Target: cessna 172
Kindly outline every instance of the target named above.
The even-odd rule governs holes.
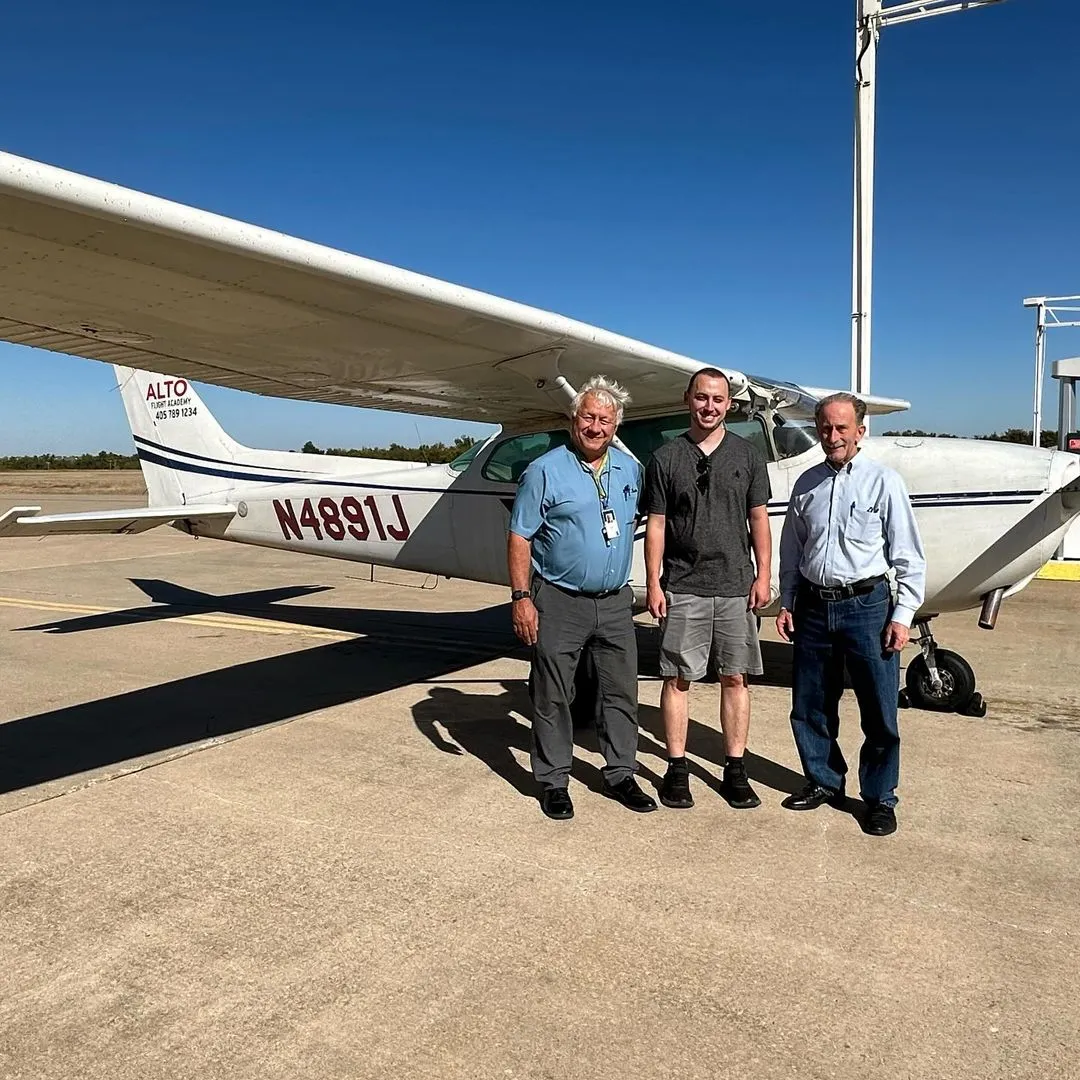
[[[0,153],[0,339],[114,363],[148,489],[149,506],[119,512],[40,515],[37,507],[16,507],[0,517],[0,536],[138,532],[167,523],[190,534],[506,584],[505,539],[516,482],[529,462],[567,437],[566,410],[576,386],[596,370],[620,380],[634,397],[618,437],[640,461],[688,426],[681,402],[686,380],[704,364],[573,320],[17,157]],[[985,710],[970,664],[934,643],[929,621],[939,612],[980,608],[980,625],[993,628],[1001,600],[1024,587],[1050,557],[1080,508],[1080,460],[1072,454],[965,440],[867,438],[862,451],[900,470],[907,483],[928,555],[927,595],[916,625],[921,655],[908,666],[907,687],[915,705],[982,715]],[[267,395],[501,423],[503,429],[447,466],[250,449],[232,440],[209,414],[191,379]],[[726,366],[735,401],[728,426],[757,445],[769,462],[774,544],[794,480],[821,457],[811,421],[820,390],[758,378]],[[870,397],[872,414],[901,410],[908,402]],[[631,582],[643,594],[643,558],[639,544]]]

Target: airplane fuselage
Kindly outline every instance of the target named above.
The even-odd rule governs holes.
[[[234,486],[227,494],[238,507],[236,516],[225,526],[199,523],[193,511],[192,530],[199,535],[496,584],[508,584],[504,545],[517,482],[491,468],[501,449],[522,435],[506,434],[492,438],[462,472],[446,465],[394,466],[353,476],[328,476]],[[1075,456],[1011,445],[952,439],[866,438],[861,451],[897,469],[905,479],[928,554],[926,613],[977,608],[991,589],[1021,589],[1055,551],[1072,517],[1051,496],[1080,471]],[[817,447],[768,465],[772,491],[769,508],[773,542],[773,589],[777,595],[778,545],[790,491],[799,474],[822,459]],[[643,528],[638,531],[631,583],[644,594]]]

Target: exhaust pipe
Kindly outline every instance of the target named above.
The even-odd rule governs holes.
[[[1004,592],[1004,587],[999,587],[986,594],[983,598],[983,602],[978,623],[979,627],[986,630],[994,630]]]

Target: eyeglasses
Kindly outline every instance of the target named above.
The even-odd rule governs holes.
[[[709,483],[711,461],[711,457],[702,456],[697,462],[696,466],[697,472],[696,484],[699,491],[703,493],[707,491]]]

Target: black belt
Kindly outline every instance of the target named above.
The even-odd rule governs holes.
[[[846,585],[834,586],[819,586],[804,578],[802,583],[813,595],[822,600],[829,601],[836,601],[843,600],[871,592],[877,585],[886,580],[886,575],[879,575]]]
[[[625,586],[622,586],[616,589],[599,592],[589,592],[570,589],[541,577],[538,578],[543,584],[556,589],[572,597],[581,597],[593,600],[599,600],[615,596],[622,592]]]

